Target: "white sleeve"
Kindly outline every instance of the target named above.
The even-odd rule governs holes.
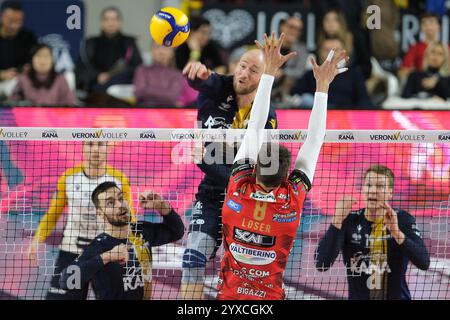
[[[309,179],[312,185],[315,170],[317,162],[324,139],[326,131],[327,101],[329,95],[321,92],[316,92],[314,102],[309,121],[308,130],[308,134],[305,142],[298,153],[294,168],[304,172]]]
[[[256,163],[258,155],[264,139],[264,134],[263,130],[267,121],[270,108],[270,102],[272,86],[275,78],[271,75],[263,74],[260,80],[253,105],[251,111],[251,113],[246,132],[244,136],[243,141],[234,159],[235,164],[238,160],[250,159]]]

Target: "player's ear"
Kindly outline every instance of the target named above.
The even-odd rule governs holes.
[[[96,214],[98,219],[99,217],[101,221],[104,221],[105,219],[104,213],[102,209],[101,211],[101,209],[97,207],[96,210]]]

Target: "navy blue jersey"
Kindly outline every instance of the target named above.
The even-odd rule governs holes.
[[[142,300],[144,297],[144,285],[151,282],[151,271],[146,273],[145,266],[151,267],[151,256],[142,254],[142,251],[149,250],[150,247],[162,245],[182,239],[184,232],[184,225],[178,214],[173,211],[166,216],[163,216],[163,223],[152,223],[144,222],[131,225],[132,234],[128,238],[122,239],[115,238],[105,233],[99,235],[87,246],[82,254],[76,259],[74,263],[62,271],[60,281],[60,285],[63,290],[75,289],[73,277],[78,269],[81,280],[81,288],[91,282],[95,293],[96,299],[103,300],[119,299],[122,300]],[[129,244],[128,261],[126,265],[122,265],[117,262],[112,262],[104,264],[100,255],[121,244]],[[142,243],[142,247],[136,248],[138,242]]]
[[[405,240],[400,246],[391,235],[388,229],[386,229],[387,253],[387,260],[381,267],[371,264],[370,239],[373,223],[367,220],[364,214],[366,209],[360,209],[349,214],[343,222],[340,230],[333,225],[330,226],[325,235],[321,240],[316,251],[316,268],[320,271],[327,271],[332,265],[341,251],[347,272],[349,299],[370,299],[372,278],[376,275],[376,271],[384,272],[387,276],[384,299],[397,299],[410,300],[411,296],[406,281],[405,275],[409,261],[422,270],[428,269],[430,262],[430,256],[421,237],[421,233],[417,227],[414,217],[405,211],[396,210],[399,228],[405,235]]]
[[[198,80],[189,82],[192,88],[200,92],[197,100],[198,108],[197,120],[201,122],[202,128],[209,129],[227,129],[231,128],[236,115],[239,109],[237,103],[236,94],[233,87],[233,76],[225,76],[214,73],[205,81]],[[204,194],[211,198],[218,198],[223,200],[225,190],[227,186],[231,172],[231,167],[234,157],[234,153],[238,151],[235,149],[233,154],[228,156],[228,161],[222,161],[226,164],[207,164],[204,162],[198,165],[201,170],[206,174],[199,186],[199,193]],[[277,129],[277,124],[275,108],[271,105],[268,118],[265,129]],[[210,147],[214,147],[212,143]]]

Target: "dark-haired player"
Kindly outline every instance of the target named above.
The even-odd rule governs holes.
[[[170,204],[162,199],[159,195],[152,192],[145,192],[141,194],[139,204],[145,209],[153,209],[159,212],[163,218],[163,223],[151,223],[145,222],[131,223],[130,209],[122,191],[115,182],[103,182],[92,192],[92,201],[95,205],[97,214],[105,223],[105,232],[97,236],[84,250],[81,256],[77,258],[75,262],[62,271],[60,281],[60,287],[68,292],[75,291],[91,282],[96,298],[100,300],[123,299],[151,299],[150,285],[151,281],[151,260],[150,247],[162,245],[182,239],[184,232],[184,225],[178,214],[171,208]]]
[[[132,198],[130,185],[126,176],[119,170],[109,165],[107,159],[111,144],[105,141],[83,141],[82,147],[83,162],[67,170],[59,177],[56,187],[56,191],[53,197],[48,210],[41,220],[29,247],[28,258],[33,266],[37,266],[39,248],[54,231],[64,212],[68,215],[64,229],[63,236],[55,263],[55,270],[45,299],[58,300],[72,299],[81,300],[87,298],[89,285],[86,285],[79,290],[77,295],[75,291],[71,292],[70,297],[66,295],[66,291],[59,287],[59,279],[61,271],[73,262],[82,252],[85,247],[99,234],[103,231],[103,224],[98,221],[94,204],[91,200],[91,194],[96,187],[106,181],[114,181],[123,190],[124,196],[131,207]],[[130,213],[134,216],[133,209]]]

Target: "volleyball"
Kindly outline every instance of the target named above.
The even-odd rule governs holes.
[[[150,33],[152,37],[157,44],[169,47],[177,47],[186,41],[189,35],[190,31],[189,19],[181,10],[171,7],[166,7],[161,9],[156,13],[153,16],[150,22]]]

